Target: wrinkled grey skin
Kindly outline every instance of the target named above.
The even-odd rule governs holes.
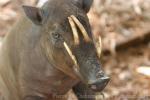
[[[72,88],[77,95],[80,100],[96,100],[93,98],[82,98],[81,94],[82,95],[94,95],[95,92],[91,90],[90,86],[94,84],[100,86],[100,88],[95,90],[101,91],[105,87],[107,82],[101,80],[101,77],[105,77],[105,73],[98,74],[101,69],[98,56],[93,42],[85,42],[80,32],[80,45],[74,45],[73,35],[68,21],[67,17],[71,15],[75,15],[80,21],[84,26],[90,37],[92,39],[91,31],[88,19],[86,14],[89,10],[93,0],[49,0],[42,8],[38,8],[26,6],[24,6],[25,15],[23,15],[16,25],[6,37],[3,42],[1,51],[0,52],[0,87],[3,91],[2,95],[5,100],[62,100],[62,98],[57,98],[56,94],[57,95],[64,95]],[[64,40],[68,44],[77,59],[80,69],[78,72],[73,69],[74,64],[63,45]]]

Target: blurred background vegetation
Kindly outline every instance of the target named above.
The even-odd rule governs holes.
[[[90,21],[94,37],[96,38],[100,34],[102,38],[103,50],[103,55],[101,59],[104,71],[112,78],[110,82],[104,91],[105,99],[108,100],[150,100],[150,0],[94,0],[92,8],[88,14]],[[0,0],[0,42],[6,34],[7,34],[19,17],[21,15],[22,11],[21,5],[25,4],[26,5],[33,5],[35,6],[38,2],[38,0]]]

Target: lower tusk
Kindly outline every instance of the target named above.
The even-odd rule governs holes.
[[[84,37],[84,38],[87,42],[91,40],[90,39],[87,32],[84,27],[77,18],[73,15],[71,15],[71,17],[77,25],[81,31]]]
[[[68,17],[69,22],[72,30],[73,31],[73,35],[75,44],[79,44],[79,38],[78,34],[77,29],[74,22],[73,22],[72,18]]]
[[[64,42],[64,46],[71,58],[76,66],[78,66],[77,61],[75,57],[71,51],[71,50],[67,44],[68,43]]]
[[[100,35],[98,39],[98,43],[97,46],[98,44],[97,49],[98,55],[100,58],[102,51],[102,41]]]

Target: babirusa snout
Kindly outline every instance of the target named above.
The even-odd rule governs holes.
[[[93,81],[89,81],[88,84],[90,88],[94,91],[102,91],[106,86],[110,80],[110,78],[105,74],[101,71],[98,73],[98,75],[97,79]]]
[[[94,46],[94,45],[89,42],[92,42],[85,28],[84,27],[77,18],[73,15],[72,14],[69,18],[68,16],[69,23],[71,27],[73,34],[73,36],[75,44],[79,46],[78,49],[81,50],[80,53],[73,52],[72,51],[69,47],[69,46],[64,40],[64,43],[63,44],[67,52],[71,58],[74,63],[75,67],[74,65],[73,68],[77,69],[78,73],[77,73],[81,79],[81,80],[85,81],[92,90],[97,91],[102,91],[106,86],[110,79],[110,78],[101,71],[99,61],[98,59],[101,55],[102,49],[102,45],[101,38],[99,35],[98,40],[96,43],[94,48]],[[78,33],[77,26],[81,32],[85,41],[86,41],[84,45],[87,48],[82,47],[82,48],[79,47],[83,45],[81,44],[80,43],[80,38]],[[80,59],[81,56],[77,55],[81,53],[84,54],[86,58],[82,57],[84,59]],[[88,53],[89,51],[89,54],[88,54],[85,52],[83,52],[86,48]],[[97,55],[96,54],[91,52],[97,51]],[[74,53],[76,54],[76,56],[73,54]],[[96,50],[94,50],[95,48],[96,46]],[[77,59],[78,57],[78,61],[77,63]],[[90,49],[92,49],[93,47],[93,50]],[[73,51],[75,51],[74,49]],[[77,46],[76,47],[77,49]],[[98,55],[98,57],[97,56]]]

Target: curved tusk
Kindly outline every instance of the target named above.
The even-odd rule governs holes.
[[[99,59],[100,58],[102,51],[102,41],[100,36],[99,35],[98,42],[98,43],[96,47],[98,55]]]
[[[85,40],[85,41],[89,42],[90,40],[90,39],[87,32],[84,27],[77,18],[73,15],[71,15],[71,17],[77,25],[78,27],[81,31]]]
[[[74,22],[73,22],[72,18],[68,17],[69,22],[72,30],[73,31],[73,35],[75,44],[79,44],[79,36],[77,30],[77,29]]]
[[[78,66],[77,61],[71,50],[67,44],[68,43],[64,42],[64,46],[71,58],[76,66]]]

